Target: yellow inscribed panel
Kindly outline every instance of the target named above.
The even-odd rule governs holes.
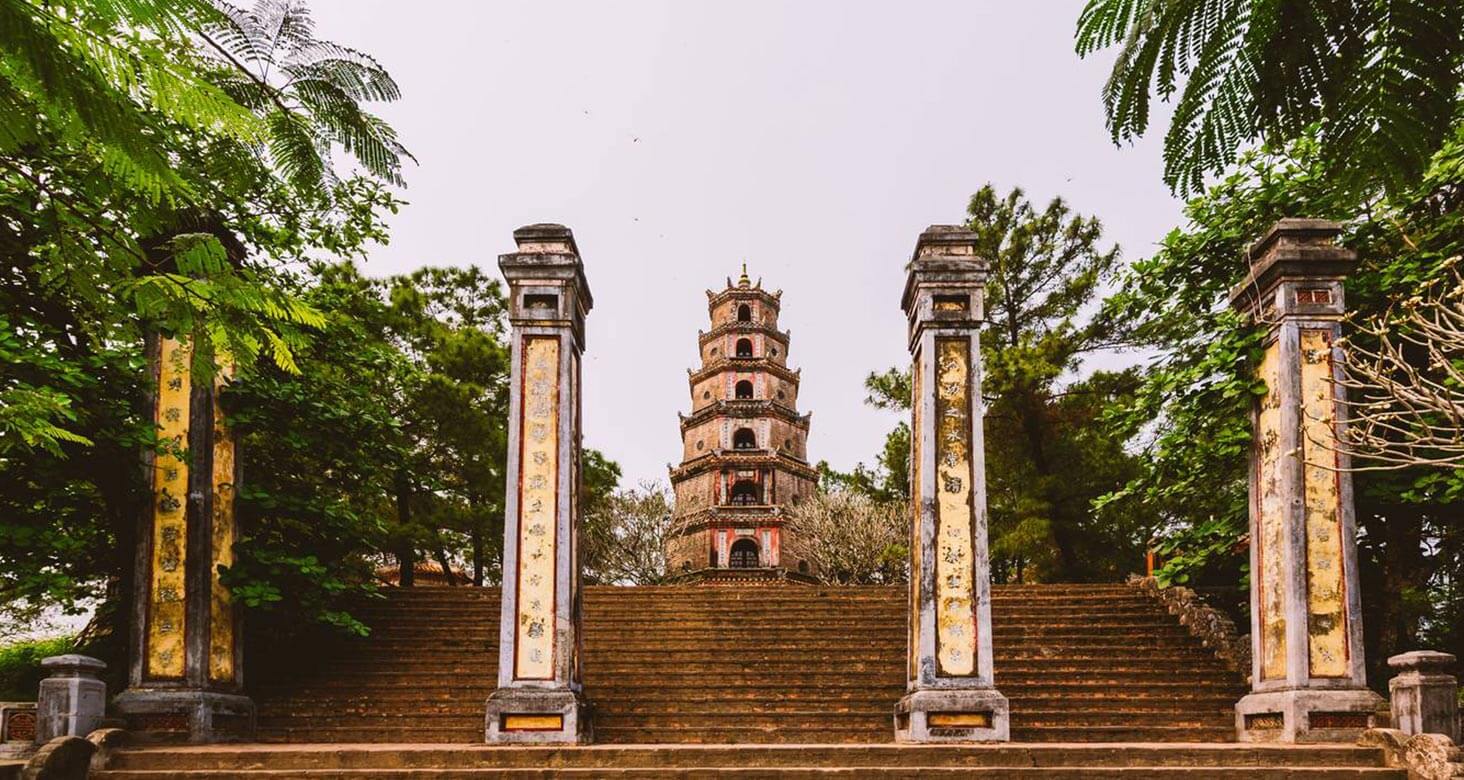
[[[563,716],[558,714],[546,715],[518,714],[509,714],[503,716],[502,727],[504,731],[535,731],[558,730],[563,729]]]
[[[152,541],[147,614],[147,674],[151,677],[183,677],[185,669],[185,630],[186,505],[188,493],[189,466],[186,458],[191,390],[191,344],[186,340],[160,338],[158,388],[154,414],[159,436],[167,449],[155,456],[153,467]]]
[[[1286,507],[1283,486],[1289,460],[1281,450],[1281,412],[1279,386],[1279,343],[1272,343],[1265,351],[1259,371],[1268,391],[1261,399],[1256,432],[1258,495],[1257,502],[1259,538],[1253,541],[1258,545],[1260,572],[1254,573],[1260,584],[1261,675],[1264,680],[1285,678],[1287,645],[1285,605]]]
[[[952,712],[950,713],[931,713],[927,715],[927,726],[932,727],[943,727],[966,728],[978,727],[983,728],[991,726],[991,712]]]
[[[233,364],[226,362],[215,381],[213,397],[212,498],[211,533],[209,675],[212,680],[226,682],[234,680],[234,665],[235,625],[231,594],[221,581],[219,568],[232,566],[234,562],[232,546],[236,539],[235,500],[235,464],[236,448],[234,436],[224,417],[219,398],[221,392],[233,374]]]
[[[937,660],[942,674],[969,675],[975,673],[977,643],[974,592],[974,558],[972,505],[971,416],[969,340],[965,338],[942,338],[936,340],[936,474],[937,514],[935,546],[937,631]]]
[[[1347,617],[1345,607],[1344,568],[1335,433],[1335,411],[1331,333],[1321,329],[1301,330],[1300,341],[1304,476],[1304,503],[1307,549],[1307,595],[1310,674],[1316,677],[1342,677],[1348,674]]]
[[[556,549],[559,421],[559,340],[555,337],[531,337],[524,339],[521,398],[517,597],[515,677],[519,679],[553,679],[554,673]]]

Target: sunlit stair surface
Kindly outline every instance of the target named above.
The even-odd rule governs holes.
[[[694,743],[889,743],[893,738],[893,706],[905,690],[906,594],[904,588],[786,586],[743,589],[718,587],[590,587],[585,591],[584,673],[596,744]],[[993,588],[993,624],[997,686],[1011,701],[1012,740],[1019,742],[1220,742],[1233,740],[1233,704],[1244,692],[1243,681],[1151,598],[1126,585],[1032,585]],[[499,603],[497,589],[434,587],[395,590],[360,612],[373,631],[368,638],[287,649],[283,657],[256,665],[254,693],[259,709],[259,739],[270,742],[478,743],[483,739],[484,702],[496,685]]]
[[[1074,778],[1278,778],[1406,780],[1406,771],[1381,767],[1381,751],[1345,746],[1254,746],[1235,744],[1127,744],[1078,745],[1061,744],[977,746],[843,745],[600,745],[578,748],[395,745],[265,745],[136,749],[118,753],[107,770],[91,775],[96,780],[140,780],[169,777],[193,780],[233,778],[333,778],[338,780],[397,778],[713,778],[955,778],[959,777],[1043,779]]]
[[[253,666],[261,745],[134,748],[118,753],[95,780],[266,778],[634,778],[1285,778],[1405,780],[1406,771],[1384,767],[1381,751],[1345,745],[1258,746],[1233,743],[1233,703],[1244,693],[1242,681],[1151,598],[1127,586],[1060,585],[996,587],[993,620],[997,685],[1012,700],[1012,744],[943,746],[893,744],[893,708],[905,686],[906,591],[902,588],[827,588],[787,585],[750,588],[691,586],[587,589],[584,640],[585,695],[592,704],[595,744],[583,747],[492,747],[484,745],[484,702],[496,683],[499,606],[497,590],[441,587],[393,590],[360,612],[374,630],[368,638],[316,643],[281,643],[255,634]]]

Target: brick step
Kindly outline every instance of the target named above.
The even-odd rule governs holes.
[[[145,771],[101,771],[90,776],[98,780],[160,780],[169,777],[190,780],[231,780],[241,777],[275,780],[376,780],[430,777],[437,779],[491,779],[498,776],[519,779],[583,777],[623,780],[689,780],[726,779],[768,780],[769,770],[730,765],[726,767],[672,767],[560,768],[556,770],[531,770],[524,768],[472,768],[468,770],[283,770],[211,770],[152,773]],[[1061,767],[990,767],[981,769],[981,776],[993,780],[1100,780],[1151,777],[1160,780],[1180,779],[1319,780],[1407,780],[1405,771],[1368,768],[1292,767],[1279,768],[1233,767],[1143,767],[1119,768]],[[881,780],[920,780],[926,777],[971,777],[971,769],[952,767],[860,767],[858,776]],[[791,780],[837,779],[849,776],[848,771],[830,767],[781,767],[776,776]]]
[[[641,615],[680,616],[697,614],[758,615],[767,614],[771,605],[778,614],[831,614],[844,613],[873,616],[904,616],[907,608],[903,598],[876,601],[829,599],[794,601],[760,600],[685,600],[668,603],[663,599],[647,599],[637,602],[587,603],[584,614],[589,617],[615,617]],[[358,606],[350,611],[357,616],[393,617],[409,612],[417,614],[444,614],[497,615],[502,608],[495,600],[463,603],[375,603]],[[1068,615],[1083,602],[1065,598],[1048,601],[1017,600],[993,602],[993,615],[1009,617],[1021,616],[1046,617]],[[1104,598],[1092,600],[1082,608],[1085,613],[1114,616],[1168,614],[1165,607],[1142,595],[1125,599]]]
[[[664,669],[656,673],[627,672],[616,675],[606,675],[602,670],[586,671],[584,681],[587,688],[593,686],[621,688],[675,686],[690,687],[756,684],[762,683],[775,684],[781,681],[818,685],[823,684],[849,684],[855,681],[856,672],[804,670],[793,676],[769,675],[733,669],[717,669],[714,680],[709,679],[709,671]],[[1205,673],[1194,672],[1181,676],[1141,671],[1114,671],[1083,675],[1083,684],[1126,684],[1160,682],[1173,682],[1187,685],[1201,683],[1228,685],[1235,683],[1233,675],[1221,672]],[[1073,674],[1065,671],[1033,671],[1018,676],[1013,674],[1011,682],[1028,685],[1042,683],[1067,685]],[[877,684],[882,681],[903,686],[906,679],[903,670],[897,669],[858,673],[858,680],[866,684]],[[999,687],[1007,681],[998,670],[995,681]]]
[[[1011,730],[1011,740],[1020,742],[1059,743],[1146,742],[1218,743],[1235,741],[1233,720],[1228,725],[1208,727],[1124,724],[1120,725],[1074,727],[1047,725],[1029,726],[1014,724]]]
[[[714,669],[729,665],[753,666],[759,668],[797,670],[837,662],[841,668],[900,667],[904,655],[885,648],[862,647],[842,649],[799,648],[770,648],[763,646],[739,651],[688,649],[668,650],[660,653],[649,650],[586,653],[585,664],[605,669],[676,667]],[[1216,657],[1198,651],[1167,653],[1158,648],[1147,648],[1146,652],[1117,657],[1112,654],[1085,652],[1028,652],[1020,654],[997,652],[994,662],[997,672],[1018,673],[1030,669],[1072,669],[1077,671],[1122,668],[1185,672],[1191,670],[1229,672]],[[469,651],[451,653],[434,653],[430,662],[379,652],[347,654],[332,663],[330,671],[364,668],[454,670],[469,674],[494,673],[498,655]]]
[[[836,698],[868,692],[895,692],[896,698],[904,692],[906,682],[902,681],[874,687],[859,681],[813,682],[802,680],[771,681],[754,684],[728,684],[709,679],[706,684],[678,687],[650,684],[636,686],[622,685],[586,685],[586,697],[614,700],[634,699],[647,701],[701,695],[720,698]],[[447,685],[425,689],[409,685],[355,683],[350,681],[331,681],[298,686],[287,691],[279,688],[273,696],[267,692],[256,694],[262,703],[287,693],[290,699],[318,697],[368,697],[385,701],[398,697],[410,700],[431,696],[460,697],[487,696],[496,687],[493,679],[472,685]],[[1018,699],[1037,697],[1089,699],[1123,695],[1125,690],[1103,681],[1070,681],[1065,683],[1037,684],[997,679],[997,687],[1008,697]],[[1177,699],[1195,697],[1232,697],[1236,700],[1246,692],[1245,686],[1236,683],[1194,683],[1166,680],[1149,683],[1127,694],[1135,698]]]
[[[749,769],[800,766],[829,766],[850,768],[898,765],[902,766],[971,768],[1008,766],[1055,767],[1081,766],[1286,767],[1377,768],[1382,760],[1377,750],[1340,745],[1296,746],[1206,745],[1202,746],[1005,744],[1001,745],[921,745],[859,744],[853,745],[614,746],[497,748],[481,745],[442,747],[408,746],[270,746],[130,749],[116,753],[109,770],[168,771],[186,767],[197,770],[227,770],[251,764],[277,769],[365,769],[389,765],[399,769],[424,768],[611,768],[619,766],[656,767],[738,765]]]
[[[837,731],[853,728],[888,728],[893,721],[893,702],[888,709],[870,710],[808,709],[789,712],[727,712],[679,713],[674,716],[661,713],[629,713],[596,711],[595,726],[634,727],[655,727],[672,725],[715,731],[726,729],[781,729],[785,727]],[[362,714],[301,713],[289,715],[291,728],[346,725],[353,722],[369,722],[381,726],[397,723],[408,725],[461,722],[466,718],[481,725],[483,718],[482,706],[461,712],[385,711]],[[1044,721],[1033,720],[1033,725],[1045,725]]]
[[[904,680],[904,670],[888,658],[877,661],[841,661],[836,672],[827,672],[828,666],[809,660],[780,661],[729,657],[719,661],[708,661],[694,666],[684,662],[652,662],[642,663],[604,660],[598,663],[587,662],[585,680],[590,683],[612,680],[620,676],[633,677],[662,673],[701,678],[709,674],[759,675],[777,678],[807,674],[835,673],[844,675],[880,679],[892,674]],[[1059,657],[1038,661],[996,663],[995,672],[998,679],[1046,680],[1056,675],[1121,679],[1142,679],[1176,677],[1183,679],[1233,679],[1233,673],[1217,665],[1199,667],[1169,662],[1146,664],[1123,661],[1070,661]],[[333,675],[354,678],[432,675],[472,678],[492,673],[481,664],[439,662],[394,666],[372,664],[368,659],[340,663]]]
[[[1155,658],[1140,662],[1124,658],[1096,659],[1090,658],[1075,660],[1063,655],[1045,658],[995,660],[996,673],[1013,675],[1050,674],[1063,672],[1089,674],[1109,673],[1179,675],[1222,675],[1229,677],[1232,673],[1217,662],[1202,665],[1182,659]],[[794,674],[817,669],[808,659],[800,658],[757,657],[753,658],[726,655],[708,660],[705,667],[713,670],[760,671],[782,674]],[[599,660],[594,665],[597,675],[626,673],[687,670],[688,664],[681,660],[647,660],[627,659],[618,655],[607,658],[586,660]],[[885,656],[874,659],[840,658],[839,670],[854,672],[903,672],[902,659]],[[481,669],[481,665],[466,665],[463,670],[475,672]],[[341,668],[347,669],[361,661],[346,661]],[[456,668],[458,664],[442,664],[440,668]]]

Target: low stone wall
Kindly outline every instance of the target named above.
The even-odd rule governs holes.
[[[1195,591],[1181,586],[1159,587],[1154,577],[1130,576],[1130,585],[1161,602],[1186,627],[1233,670],[1249,680],[1252,669],[1251,649],[1248,635],[1240,634],[1233,620],[1223,613],[1207,604]]]

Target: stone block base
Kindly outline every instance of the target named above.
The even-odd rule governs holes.
[[[207,743],[249,741],[253,739],[255,728],[255,706],[247,696],[206,691],[148,688],[129,688],[114,698],[113,707],[126,723],[128,729],[139,741]]]
[[[1353,743],[1369,728],[1386,727],[1388,723],[1388,706],[1382,697],[1368,689],[1295,689],[1289,690],[1248,694],[1236,704],[1236,723],[1238,740],[1243,742],[1318,743],[1322,742]]]
[[[577,692],[566,689],[499,688],[487,700],[485,738],[488,744],[588,744],[591,740],[591,727],[587,704]]]
[[[898,702],[895,709],[896,742],[906,743],[1009,742],[1009,704],[1007,698],[994,689],[975,690],[923,690],[909,693]]]

